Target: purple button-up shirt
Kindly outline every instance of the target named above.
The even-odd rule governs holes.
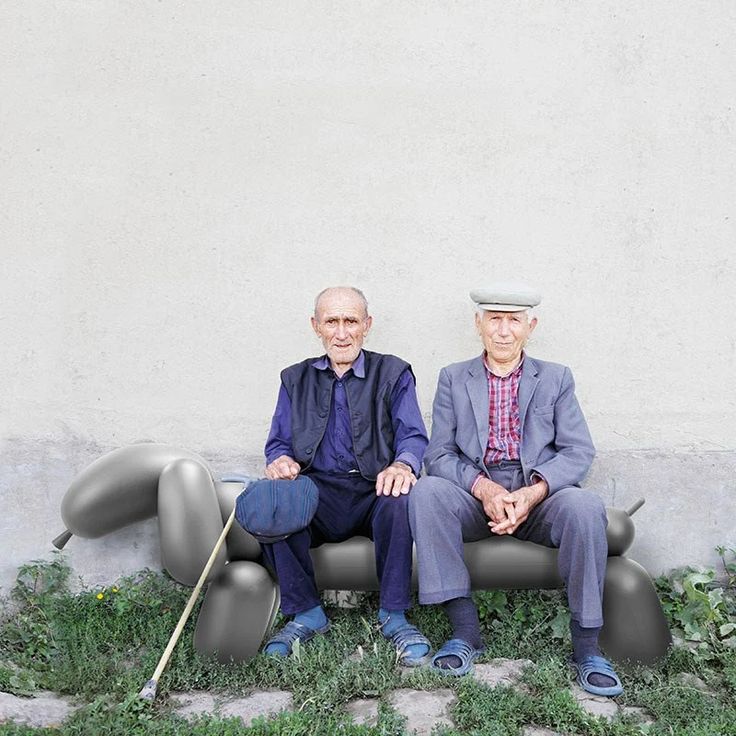
[[[362,350],[351,368],[341,377],[335,377],[330,412],[325,433],[316,453],[311,467],[318,471],[333,473],[356,471],[358,467],[353,448],[350,416],[344,379],[352,372],[356,378],[365,378],[365,358]],[[419,474],[428,439],[418,403],[414,379],[410,370],[406,369],[399,377],[390,397],[392,422],[394,433],[394,461],[400,461],[410,466],[415,474]],[[293,456],[291,420],[291,399],[282,383],[279,392],[277,402],[265,448],[266,463],[270,463],[281,455]],[[327,355],[311,364],[317,370],[332,371]]]

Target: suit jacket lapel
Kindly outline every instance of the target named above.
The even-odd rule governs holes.
[[[519,407],[522,437],[523,436],[524,424],[527,411],[531,400],[539,381],[536,362],[528,356],[525,356],[519,386]]]
[[[467,382],[467,390],[475,417],[481,454],[485,452],[488,440],[489,428],[489,404],[488,381],[485,367],[480,357],[471,363],[469,370],[470,376]]]

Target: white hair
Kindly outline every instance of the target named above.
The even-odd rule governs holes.
[[[363,292],[358,288],[350,286],[338,286],[334,287],[328,287],[324,289],[316,296],[314,304],[314,315],[315,319],[318,319],[318,306],[321,298],[328,292],[337,289],[343,289],[351,291],[356,295],[362,303],[366,318],[368,315],[368,302]]]
[[[529,322],[533,319],[538,315],[534,307],[530,307],[524,310],[518,310],[523,312],[527,315]],[[479,317],[482,318],[484,312],[489,311],[502,311],[500,310],[488,310],[478,306],[476,308],[476,312]]]

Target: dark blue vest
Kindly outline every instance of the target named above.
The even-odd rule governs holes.
[[[343,378],[350,411],[353,447],[361,475],[371,481],[394,460],[394,434],[391,413],[391,394],[399,377],[410,365],[396,356],[376,353],[364,350],[365,362],[365,378],[359,378],[351,374]],[[281,374],[281,380],[290,398],[292,415],[292,445],[295,459],[305,470],[309,468],[326,429],[330,412],[335,376],[332,370],[319,370],[311,365],[319,358],[311,358],[286,368]]]

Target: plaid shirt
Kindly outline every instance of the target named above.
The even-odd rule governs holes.
[[[484,364],[487,374],[489,390],[489,435],[484,460],[486,466],[497,463],[503,460],[520,460],[521,429],[518,395],[519,384],[524,360],[522,354],[522,359],[517,367],[509,374],[503,377],[493,374],[489,368],[484,355]]]

